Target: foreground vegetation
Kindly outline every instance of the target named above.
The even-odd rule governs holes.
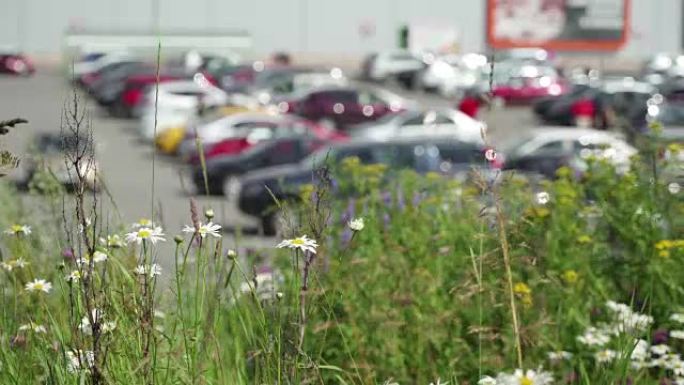
[[[684,206],[678,185],[667,178],[669,170],[680,166],[656,160],[657,148],[647,148],[632,170],[619,176],[606,161],[589,159],[589,170],[580,177],[562,168],[556,181],[534,184],[514,175],[500,175],[494,183],[474,173],[470,184],[406,171],[393,176],[380,165],[364,166],[351,157],[333,171],[321,170],[316,184],[303,188],[301,204],[284,206],[283,241],[269,250],[240,254],[225,244],[211,212],[191,202],[185,229],[164,229],[155,214],[131,224],[110,223],[74,173],[75,192],[68,196],[44,174],[34,184],[32,205],[24,205],[9,185],[0,179],[0,213],[2,262],[0,332],[0,384],[391,384],[506,384],[535,385],[553,383],[602,384],[645,384],[684,383],[684,299],[682,261],[684,254]],[[88,166],[88,151],[67,157],[77,171]],[[172,244],[173,253],[165,253],[162,244]]]

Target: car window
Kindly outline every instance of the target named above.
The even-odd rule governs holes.
[[[541,154],[561,154],[564,150],[564,145],[563,141],[551,141],[533,150],[532,154],[538,155]]]
[[[355,91],[347,90],[339,90],[335,91],[329,91],[317,93],[312,95],[314,100],[319,102],[334,103],[340,102],[341,103],[356,103],[358,99],[358,95]]]
[[[248,122],[243,122],[233,125],[235,132],[235,136],[242,136],[253,135],[255,139],[257,137],[262,137],[266,135],[272,136],[274,131],[278,126],[276,123],[270,122],[266,122],[250,121]]]
[[[384,100],[374,93],[370,91],[361,91],[358,95],[358,103],[361,104],[365,105],[374,104],[379,104],[384,103]]]
[[[485,161],[484,154],[482,150],[478,146],[465,143],[458,143],[456,144],[438,144],[437,146],[439,150],[440,156],[443,162],[447,162],[451,164],[468,164],[481,163]]]
[[[390,59],[392,60],[401,61],[417,61],[418,59],[409,53],[399,52],[398,53],[394,53],[390,55]]]
[[[448,117],[440,113],[437,113],[433,111],[428,111],[428,112],[416,114],[416,115],[406,120],[402,125],[403,126],[427,125],[444,124],[453,124],[454,122]]]

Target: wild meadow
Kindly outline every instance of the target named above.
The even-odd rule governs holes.
[[[0,316],[0,384],[501,384],[684,384],[684,230],[684,196],[670,175],[682,167],[654,144],[645,147],[628,172],[620,174],[602,159],[588,158],[588,169],[580,175],[561,168],[555,181],[536,181],[507,172],[492,180],[474,171],[466,182],[363,164],[353,157],[319,171],[314,183],[301,190],[299,202],[277,202],[283,214],[280,236],[271,249],[242,253],[226,242],[212,212],[189,199],[186,228],[166,228],[158,212],[132,223],[110,223],[94,195],[85,189],[80,172],[74,172],[74,191],[68,192],[51,182],[48,171],[32,184],[29,203],[2,177],[0,184],[1,311]],[[87,168],[92,149],[87,144],[66,157],[75,171]],[[77,119],[66,126],[73,131],[81,129]],[[681,150],[673,146],[665,150],[672,154]]]

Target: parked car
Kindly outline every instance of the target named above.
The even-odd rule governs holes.
[[[359,85],[344,87],[326,87],[313,90],[296,99],[280,102],[279,107],[282,112],[293,113],[314,121],[340,129],[344,129],[357,124],[374,121],[388,114],[395,113],[411,107],[416,104],[398,95],[379,88]]]
[[[16,52],[0,52],[0,73],[23,76],[27,76],[31,75],[35,72],[35,68],[32,62],[23,54]]]
[[[426,65],[421,57],[408,51],[398,50],[394,51],[387,51],[369,55],[364,61],[362,65],[362,78],[375,81],[384,81],[403,74],[409,73],[413,74],[423,69]]]
[[[150,87],[146,94],[139,126],[140,135],[145,140],[151,141],[156,138],[154,133],[158,134],[169,128],[186,125],[188,121],[208,108],[225,105],[228,100],[228,95],[222,90],[214,86],[205,80],[200,79],[196,80],[187,80],[169,81],[161,84],[157,87]]]
[[[269,140],[275,137],[287,136],[297,132],[308,132],[321,139],[326,140],[337,138],[343,135],[325,126],[319,125],[296,116],[286,115],[276,115],[265,113],[245,113],[243,114],[235,114],[218,120],[197,128],[197,132],[200,137],[204,151],[205,158],[209,159],[218,156],[236,154],[262,141]],[[179,155],[188,162],[195,163],[199,161],[194,130],[187,133],[186,138],[179,148]]]
[[[98,165],[94,157],[90,159],[84,158],[79,170],[75,170],[72,163],[65,161],[65,156],[69,155],[75,157],[77,153],[81,154],[91,152],[93,144],[87,136],[66,135],[47,133],[35,136],[30,152],[34,152],[35,156],[27,157],[25,164],[24,184],[28,185],[39,170],[45,170],[55,177],[58,182],[68,188],[75,187],[79,175],[82,176],[86,187],[94,191],[98,189],[97,173]]]
[[[207,183],[211,194],[223,194],[228,196],[233,192],[237,176],[262,168],[299,162],[311,153],[330,142],[339,142],[348,139],[343,135],[335,135],[315,126],[307,127],[303,124],[295,127],[283,127],[286,129],[275,130],[271,138],[253,143],[246,142],[245,138],[235,138],[227,141],[237,142],[244,141],[249,145],[240,152],[233,152],[207,157],[206,164]],[[192,175],[192,179],[198,192],[205,193],[204,169],[198,164],[194,164]]]
[[[418,75],[417,86],[425,91],[436,92],[441,95],[447,97],[452,97],[457,96],[467,89],[469,89],[477,85],[485,75],[484,69],[487,64],[487,59],[484,55],[474,54],[467,54],[465,55],[447,55],[438,57],[422,71]]]
[[[524,104],[532,102],[543,97],[560,95],[566,92],[569,88],[569,84],[563,80],[554,68],[544,65],[540,65],[509,63],[504,64],[500,64],[499,69],[495,66],[494,81],[492,92],[496,104]]]
[[[131,61],[133,58],[129,52],[116,50],[117,51],[105,52],[92,52],[85,54],[69,65],[67,70],[70,77],[78,83],[81,83],[83,77],[89,74],[96,73],[106,66],[118,62]]]
[[[595,101],[600,97],[601,89],[598,87],[592,87],[588,85],[579,84],[573,86],[565,95],[551,96],[537,100],[533,106],[533,110],[538,119],[545,124],[553,125],[572,126],[576,124],[573,112],[573,107],[577,101],[584,99]],[[599,117],[600,110],[596,108],[596,118]]]
[[[309,71],[286,73],[281,76],[272,79],[269,83],[265,84],[255,85],[250,91],[255,103],[262,105],[276,105],[282,101],[295,98],[312,90],[323,87],[338,86],[345,86],[349,82],[340,69],[335,68],[329,71]]]
[[[557,168],[563,165],[570,166],[580,173],[586,169],[585,159],[591,156],[606,159],[622,172],[626,171],[629,167],[630,157],[636,154],[637,150],[626,142],[623,135],[618,133],[575,127],[543,127],[532,131],[503,146],[500,155],[504,170],[514,169],[529,172],[535,172],[554,179]]]
[[[112,104],[122,92],[124,87],[125,81],[128,77],[138,74],[151,74],[156,72],[155,67],[151,64],[139,61],[128,61],[114,63],[105,67],[96,73],[85,76],[84,79],[95,79],[85,83],[89,92],[100,106],[106,107]]]
[[[155,139],[156,146],[161,152],[170,155],[176,155],[181,144],[186,138],[186,133],[192,135],[196,127],[202,126],[231,115],[235,114],[251,112],[260,113],[265,111],[240,105],[227,105],[208,109],[202,116],[196,116],[192,118],[185,124],[169,127],[158,133]]]
[[[156,73],[134,74],[125,79],[122,90],[115,100],[108,108],[111,114],[118,117],[133,117],[137,118],[142,115],[145,101],[145,93],[155,86],[157,80],[161,83],[180,80],[189,80],[190,77],[184,73],[175,73],[170,72],[166,73],[160,73],[158,77]]]
[[[477,143],[482,143],[482,123],[475,120],[459,111],[451,109],[421,109],[419,110],[409,110],[394,114],[387,115],[379,120],[356,127],[348,131],[352,137],[379,140],[386,140],[401,137],[412,137],[429,135],[448,136],[465,141]]]
[[[352,142],[322,148],[297,164],[267,168],[249,173],[239,180],[238,208],[244,213],[260,219],[264,233],[275,234],[277,213],[274,209],[274,198],[282,202],[298,198],[302,185],[315,182],[318,174],[316,171],[326,159],[333,165],[348,157],[356,157],[364,164],[382,163],[387,165],[390,171],[386,174],[388,178],[397,171],[403,169],[411,169],[422,173],[430,171],[452,176],[461,176],[475,165],[486,163],[483,147],[473,143],[463,142],[448,138],[431,137],[395,140],[385,142],[369,141]]]

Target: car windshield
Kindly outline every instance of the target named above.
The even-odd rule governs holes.
[[[531,134],[526,134],[528,135],[517,136],[509,140],[504,142],[500,147],[499,145],[500,150],[508,157],[512,157],[516,155],[520,148],[526,143],[530,141],[535,137]]]
[[[324,146],[326,147],[321,148],[308,156],[299,163],[304,167],[309,169],[313,169],[320,165],[326,161],[326,159],[334,159],[336,153],[335,149],[329,146]]]
[[[660,106],[660,110],[656,118],[661,123],[665,125],[684,125],[684,105],[664,105]]]

